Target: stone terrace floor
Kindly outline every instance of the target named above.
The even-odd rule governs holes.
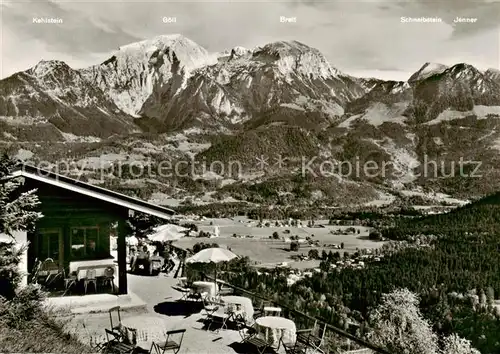
[[[230,345],[241,341],[241,337],[237,330],[221,330],[217,333],[204,330],[201,321],[202,316],[200,312],[192,314],[180,313],[183,309],[177,310],[182,304],[176,306],[175,301],[181,298],[181,294],[170,286],[177,284],[177,279],[161,275],[154,277],[128,275],[129,285],[129,290],[137,295],[147,303],[147,310],[128,310],[120,312],[122,319],[132,316],[154,314],[167,319],[169,329],[187,329],[179,354],[199,354],[212,353],[223,354],[228,353],[232,354],[237,352]],[[110,327],[109,313],[86,314],[74,314],[67,318],[67,327],[85,343],[89,343],[91,337],[99,342],[105,340],[105,329]]]

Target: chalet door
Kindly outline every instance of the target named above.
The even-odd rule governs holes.
[[[58,264],[60,268],[64,266],[64,242],[62,229],[40,229],[37,233],[37,241],[38,247],[37,258],[42,261],[48,258],[54,259],[54,262]]]

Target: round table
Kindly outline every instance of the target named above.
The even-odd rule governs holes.
[[[209,297],[215,297],[217,293],[216,288],[216,286],[214,282],[196,281],[192,283],[192,288],[196,290],[199,293],[207,292]]]
[[[131,344],[143,343],[160,342],[165,341],[166,333],[168,329],[167,322],[165,319],[158,316],[135,316],[122,319],[121,326],[122,332]]]
[[[296,339],[296,328],[295,323],[291,320],[282,317],[270,316],[265,316],[257,319],[255,323],[258,334],[260,336],[268,343],[274,347],[279,347],[280,339],[283,339],[283,342],[288,343],[295,343]]]
[[[221,296],[221,302],[226,304],[230,306],[236,306],[235,312],[241,314],[247,323],[253,323],[254,310],[251,298],[240,296]]]

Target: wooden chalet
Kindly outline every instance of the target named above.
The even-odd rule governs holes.
[[[111,232],[117,236],[118,286],[120,294],[127,294],[126,239],[126,221],[134,211],[144,213],[164,219],[170,219],[174,213],[172,210],[80,181],[75,179],[27,165],[21,165],[10,173],[9,178],[23,178],[23,191],[37,189],[37,194],[41,204],[38,209],[44,216],[36,222],[35,232],[25,233],[25,240],[30,241],[25,261],[26,272],[30,272],[34,268],[36,259],[41,260],[52,258],[59,268],[67,273],[71,263],[88,264],[99,260],[114,259],[111,255],[110,238]],[[117,228],[112,231],[112,225],[118,224]]]

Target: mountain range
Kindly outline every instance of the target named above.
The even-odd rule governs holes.
[[[251,160],[256,156],[278,154],[296,162],[285,171],[291,174],[302,156],[318,156],[315,167],[323,161],[374,161],[387,164],[389,173],[372,177],[335,174],[335,183],[351,188],[369,185],[376,191],[418,187],[468,198],[491,192],[498,188],[498,153],[500,149],[500,71],[495,69],[483,71],[465,63],[448,66],[427,62],[406,81],[386,81],[374,78],[356,78],[335,69],[318,50],[296,41],[279,41],[252,49],[237,47],[221,53],[212,53],[182,35],[164,35],[120,47],[116,53],[103,63],[77,70],[60,61],[42,61],[32,68],[0,80],[0,125],[4,141],[64,141],[69,136],[91,136],[103,139],[143,132],[154,134],[194,132],[207,138],[211,145],[198,155],[208,160],[226,161],[230,159]],[[481,178],[458,175],[457,161],[468,161],[464,169],[469,170],[480,162]],[[427,162],[433,160],[440,170],[431,176],[422,174]],[[282,178],[283,171],[274,171],[269,178]]]

